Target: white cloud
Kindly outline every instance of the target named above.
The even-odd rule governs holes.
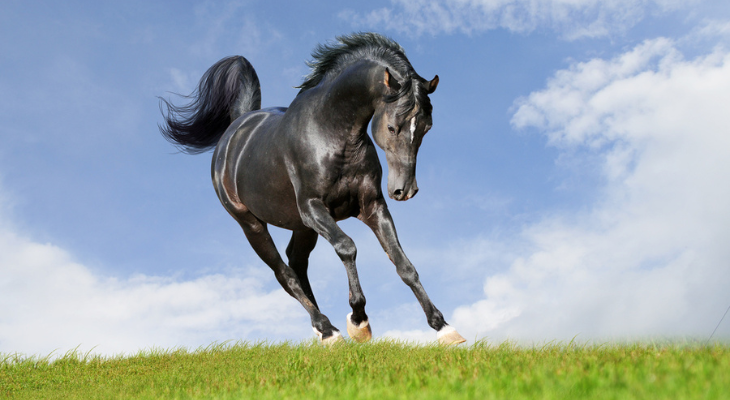
[[[269,47],[283,38],[283,34],[272,26],[264,22],[267,19],[258,17],[256,9],[246,2],[234,0],[234,1],[202,3],[195,8],[196,22],[203,32],[200,38],[191,45],[191,52],[195,55],[209,57],[218,55],[222,49],[234,48],[237,54],[242,54],[248,57],[261,53],[262,49]]]
[[[556,73],[548,82],[546,88],[519,100],[512,122],[516,128],[536,128],[549,137],[549,143],[569,153],[598,159],[604,184],[601,199],[587,211],[571,215],[554,215],[524,229],[517,248],[523,249],[507,270],[486,279],[483,300],[457,308],[450,321],[467,336],[537,340],[622,337],[627,338],[648,335],[709,335],[729,303],[730,272],[727,239],[730,235],[730,111],[730,53],[720,50],[692,60],[685,60],[670,39],[650,40],[611,60],[595,59]]]
[[[351,22],[357,26],[373,26],[416,35],[446,33],[470,33],[502,28],[515,32],[525,33],[540,29],[552,29],[569,39],[575,39],[581,37],[601,37],[622,32],[633,26],[648,14],[654,12],[663,12],[693,5],[697,1],[683,2],[660,0],[614,0],[610,1],[588,0],[439,0],[391,0],[392,6],[378,9],[362,15],[350,10],[340,13],[340,17]]]
[[[723,42],[727,45],[730,41],[730,21],[722,19],[709,19],[704,21],[692,30],[683,41],[688,43],[691,46],[696,47],[698,42],[702,42],[704,40],[708,40],[712,43]]]
[[[311,333],[306,314],[299,304],[281,289],[267,290],[260,275],[269,271],[231,271],[225,274],[215,274],[187,280],[142,275],[123,279],[102,276],[74,260],[68,252],[51,244],[42,244],[17,234],[7,221],[0,216],[0,343],[0,353],[47,355],[55,350],[61,354],[78,346],[81,351],[92,350],[104,354],[133,353],[149,347],[197,347],[224,340],[256,340],[266,338],[307,338]]]

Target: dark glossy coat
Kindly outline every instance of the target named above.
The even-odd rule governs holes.
[[[339,228],[336,221],[356,216],[372,229],[403,280],[413,291],[424,310],[429,324],[434,330],[441,330],[446,324],[441,313],[432,303],[421,284],[415,268],[403,252],[381,188],[382,168],[367,128],[372,121],[372,138],[385,152],[388,165],[388,195],[399,202],[413,197],[418,191],[415,175],[417,153],[424,136],[431,126],[431,106],[428,96],[438,86],[438,76],[429,82],[416,74],[398,44],[377,34],[359,34],[340,38],[338,44],[319,47],[314,54],[313,72],[288,108],[260,109],[260,90],[255,71],[242,56],[222,59],[206,72],[190,105],[178,108],[164,101],[168,108],[163,134],[185,152],[198,153],[215,146],[212,169],[214,187],[224,207],[239,222],[254,250],[273,271],[283,288],[301,303],[311,316],[312,325],[323,340],[339,332],[318,308],[307,277],[308,258],[320,235],[331,244],[346,267],[350,290],[351,322],[356,325],[367,320],[364,296],[357,276],[355,243]],[[294,231],[286,252],[288,264],[282,260],[268,232],[267,224]]]

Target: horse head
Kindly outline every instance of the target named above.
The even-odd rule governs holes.
[[[418,150],[422,142],[424,136],[432,126],[432,107],[428,95],[434,92],[439,82],[438,75],[430,81],[424,79],[419,76],[398,78],[386,67],[381,84],[383,96],[376,109],[372,121],[372,134],[375,142],[385,151],[388,168],[388,196],[397,201],[405,201],[415,196],[418,191],[416,179],[416,162]]]

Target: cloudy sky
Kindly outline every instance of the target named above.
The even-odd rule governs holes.
[[[425,77],[440,76],[439,89],[432,95],[434,126],[421,147],[418,169],[419,195],[406,203],[389,203],[402,241],[434,303],[466,338],[492,341],[617,340],[653,337],[709,337],[730,304],[730,38],[730,9],[725,0],[399,0],[295,2],[268,1],[172,2],[8,1],[0,7],[0,353],[48,354],[78,348],[104,354],[130,353],[153,347],[197,347],[224,340],[301,340],[313,337],[306,312],[280,288],[270,270],[253,253],[238,226],[221,207],[210,182],[210,153],[194,156],[177,153],[157,132],[161,118],[157,96],[180,100],[170,93],[190,93],[205,69],[222,57],[241,53],[250,60],[260,76],[264,106],[287,106],[308,69],[305,64],[314,45],[354,31],[378,31],[400,42],[418,72]],[[429,341],[436,340],[410,290],[402,283],[371,232],[357,220],[340,223],[358,246],[358,265],[374,335]],[[321,310],[342,330],[348,311],[346,273],[330,245],[321,240],[310,261],[310,275]],[[724,320],[714,336],[730,338],[730,320]],[[279,248],[285,247],[290,234],[272,229]]]

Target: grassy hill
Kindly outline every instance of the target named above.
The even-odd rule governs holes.
[[[376,341],[368,344],[345,343],[331,348],[324,348],[313,342],[297,344],[219,344],[192,351],[182,349],[145,351],[133,356],[108,357],[88,356],[71,352],[54,360],[6,355],[0,356],[0,398],[37,399],[330,399],[575,399],[579,398],[602,399],[730,399],[730,346],[723,344],[704,345],[650,344],[643,343],[594,345],[554,344],[532,347],[518,347],[508,343],[489,345],[483,342],[461,347],[416,346],[396,342]]]

